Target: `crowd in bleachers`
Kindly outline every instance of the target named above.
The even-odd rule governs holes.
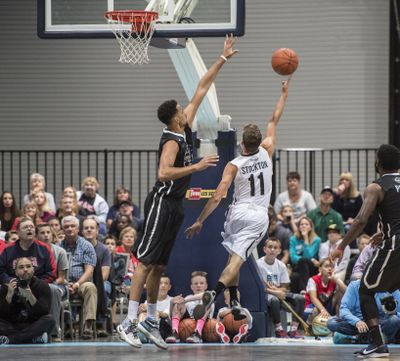
[[[132,275],[138,263],[131,250],[142,231],[143,223],[138,206],[133,203],[129,190],[122,186],[116,189],[114,202],[110,207],[98,191],[99,185],[95,177],[85,177],[79,191],[71,186],[65,188],[61,198],[57,204],[53,195],[45,191],[45,178],[36,172],[31,177],[31,190],[23,199],[23,207],[19,211],[13,193],[5,190],[0,197],[0,303],[7,306],[0,308],[0,322],[8,327],[7,335],[0,333],[0,343],[46,342],[49,336],[54,342],[72,336],[76,328],[81,338],[87,339],[111,335],[117,323],[117,300],[127,299]],[[317,317],[325,319],[327,328],[333,332],[335,342],[357,343],[366,332],[359,308],[357,289],[362,272],[373,252],[373,247],[368,243],[377,231],[377,222],[372,218],[364,233],[347,248],[341,260],[332,265],[328,256],[338,245],[359,211],[363,200],[349,172],[342,173],[335,188],[324,187],[319,195],[318,206],[312,195],[301,187],[301,177],[296,171],[287,174],[287,190],[278,195],[268,212],[269,224],[268,232],[257,248],[257,263],[266,293],[266,312],[271,320],[276,337],[302,338],[304,334],[300,320],[294,317],[288,328],[281,319],[281,311],[288,303],[297,314],[312,326]],[[157,307],[161,323],[162,336],[169,342],[201,342],[205,340],[228,342],[239,342],[244,340],[253,323],[251,315],[232,329],[229,307],[219,312],[212,311],[203,319],[190,323],[192,309],[201,299],[200,295],[207,289],[207,273],[200,271],[192,273],[191,284],[193,295],[170,297],[171,281],[166,275],[162,277]],[[38,304],[37,297],[20,286],[16,266],[18,259],[30,259],[34,270],[33,278],[26,277],[31,284],[39,280],[49,285],[49,313],[32,305],[25,309],[26,301]],[[391,343],[399,340],[400,318],[396,308],[388,312],[382,299],[391,298],[400,300],[399,294],[377,296],[377,302],[380,306],[383,332]],[[217,330],[217,340],[213,340],[210,332],[204,332],[211,327]],[[29,262],[21,262],[20,268],[29,268]],[[146,303],[139,308],[142,314],[146,313]],[[11,312],[7,305],[20,305]],[[65,327],[70,321],[73,327]],[[49,314],[53,322],[48,322]],[[72,311],[66,314],[65,308]]]

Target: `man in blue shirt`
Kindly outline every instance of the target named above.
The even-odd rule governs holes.
[[[67,216],[62,219],[62,227],[66,238],[61,242],[61,246],[70,254],[70,260],[68,276],[69,282],[69,292],[70,296],[77,294],[83,299],[83,317],[85,322],[83,334],[83,338],[93,338],[92,325],[96,319],[97,303],[97,289],[93,282],[93,274],[97,259],[93,245],[82,237],[78,236],[79,228],[79,220],[74,216]]]
[[[339,317],[333,317],[328,320],[328,327],[330,331],[346,335],[355,336],[360,336],[368,331],[368,326],[362,318],[359,296],[360,280],[350,282],[342,299],[339,312]],[[375,298],[379,313],[379,322],[382,332],[387,338],[388,342],[394,342],[396,339],[396,335],[400,328],[400,291],[397,290],[392,293],[386,292],[380,292],[375,294]],[[389,296],[392,296],[391,305],[384,302],[384,306],[382,306],[382,300]],[[339,343],[339,337],[334,337],[334,342]]]

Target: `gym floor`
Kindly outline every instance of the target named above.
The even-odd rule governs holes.
[[[343,361],[355,360],[353,352],[359,349],[361,345],[327,345],[292,343],[294,342],[277,344],[265,343],[248,343],[237,345],[207,344],[197,345],[171,345],[168,351],[159,350],[153,345],[143,345],[142,349],[137,350],[121,342],[99,342],[95,343],[83,342],[69,342],[60,344],[40,345],[9,345],[0,347],[0,359],[6,361],[32,360],[37,361],[76,361],[80,360],[89,361],[132,361],[136,360],[157,361],[209,361],[213,360],[224,361],[265,360],[263,359],[282,361],[332,361],[336,360]],[[379,358],[379,360],[400,360],[400,346],[390,345],[391,358]]]

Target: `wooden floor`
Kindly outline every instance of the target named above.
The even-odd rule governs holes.
[[[361,346],[337,345],[308,345],[292,343],[285,344],[249,343],[238,345],[206,344],[200,345],[171,345],[167,351],[159,350],[153,345],[143,345],[142,349],[136,350],[121,342],[75,343],[71,342],[62,344],[38,345],[14,345],[0,346],[0,360],[9,361],[27,360],[38,361],[130,361],[138,360],[143,361],[210,361],[214,360],[221,361],[269,360],[274,361],[324,361],[337,360],[341,361],[354,360],[353,352],[358,350]],[[390,346],[391,358],[380,358],[375,360],[400,360],[400,346]]]

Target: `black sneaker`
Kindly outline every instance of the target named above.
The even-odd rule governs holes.
[[[231,302],[232,308],[232,313],[235,321],[236,320],[242,320],[247,318],[247,316],[239,302],[235,300]]]
[[[146,319],[138,324],[137,329],[145,335],[147,339],[148,339],[153,342],[156,346],[164,350],[167,350],[168,348],[167,344],[166,344],[161,335],[159,329],[159,325],[158,321],[146,318]]]
[[[193,311],[193,316],[196,321],[202,318],[210,308],[214,301],[216,295],[215,291],[205,291],[203,294],[202,299],[202,303],[196,306]]]
[[[377,346],[373,344],[369,344],[367,347],[361,350],[354,353],[357,358],[365,358],[363,359],[370,358],[379,358],[388,357],[389,355],[389,351],[386,345]]]

